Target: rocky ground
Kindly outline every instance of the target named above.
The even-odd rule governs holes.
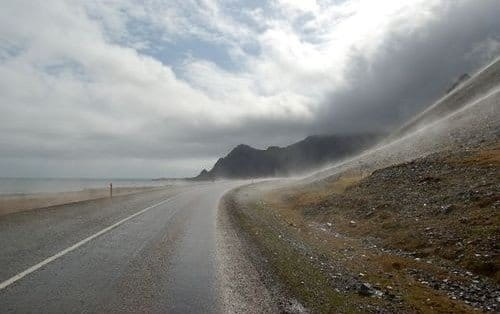
[[[499,254],[500,218],[500,145],[468,151],[435,153],[423,158],[378,170],[347,190],[343,194],[333,195],[322,200],[322,206],[319,211],[315,212],[316,207],[305,210],[306,214],[324,219],[333,218],[354,221],[345,232],[358,236],[373,236],[378,238],[385,247],[410,252],[417,258],[426,258],[430,256],[437,256],[454,263],[476,274],[486,276],[500,284],[500,258]]]
[[[238,224],[257,243],[276,282],[284,283],[287,292],[301,301],[305,307],[315,312],[330,312],[333,308],[337,312],[421,312],[464,313],[481,311],[499,312],[500,294],[499,278],[500,202],[500,143],[485,143],[474,150],[435,153],[416,160],[388,167],[369,173],[351,171],[340,174],[323,187],[277,188],[263,195],[256,187],[250,186],[239,190],[226,199]]]

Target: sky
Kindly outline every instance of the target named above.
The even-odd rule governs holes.
[[[496,0],[309,0],[254,0],[88,0],[0,1],[0,177],[101,177],[142,178],[194,176],[203,168],[210,168],[217,159],[241,142],[258,148],[287,145],[313,134],[336,134],[390,131],[443,95],[444,91],[463,73],[471,73],[500,55],[500,1]]]

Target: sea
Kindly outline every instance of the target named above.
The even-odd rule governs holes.
[[[107,188],[111,182],[114,188],[117,187],[149,187],[162,186],[166,184],[164,181],[156,181],[149,179],[101,179],[79,178],[0,178],[0,195],[19,195],[37,193],[45,193],[60,192],[79,191],[87,189],[100,188]]]

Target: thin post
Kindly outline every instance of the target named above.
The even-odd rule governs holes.
[[[110,194],[110,198],[114,197],[113,196],[113,187],[112,183],[109,184]]]

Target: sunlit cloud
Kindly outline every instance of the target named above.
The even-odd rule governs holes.
[[[446,0],[384,1],[358,0],[334,1],[299,1],[295,0],[253,1],[192,0],[188,1],[62,1],[37,2],[18,0],[0,4],[0,146],[0,176],[43,176],[49,174],[67,176],[188,176],[211,164],[234,145],[244,143],[259,147],[288,144],[313,133],[385,131],[397,125],[439,96],[456,76],[476,68],[500,53],[500,22],[495,13],[500,11],[499,1]]]

